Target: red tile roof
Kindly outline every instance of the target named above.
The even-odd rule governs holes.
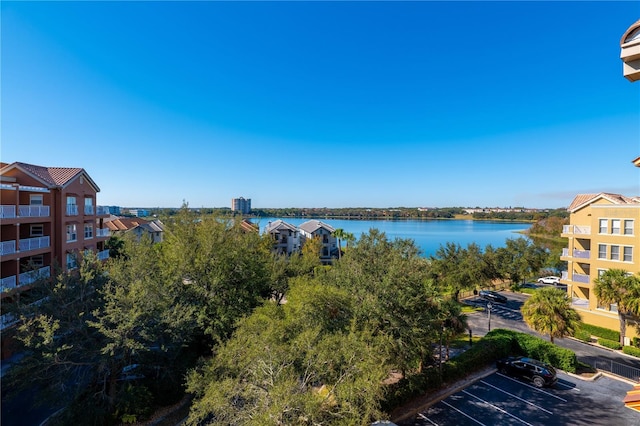
[[[62,186],[71,180],[80,173],[84,171],[82,168],[51,167],[44,167],[25,163],[17,162],[15,164],[23,169],[45,181],[47,183],[53,186]]]

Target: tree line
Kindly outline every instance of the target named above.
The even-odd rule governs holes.
[[[326,267],[319,260],[320,242],[310,241],[300,253],[287,257],[273,254],[271,237],[244,230],[230,218],[198,215],[186,207],[166,219],[165,242],[154,245],[127,239],[114,246],[107,264],[86,253],[70,273],[57,272],[52,280],[39,282],[14,303],[15,313],[21,320],[16,334],[24,357],[10,371],[5,382],[13,387],[38,385],[65,408],[55,419],[61,424],[112,424],[132,422],[148,417],[156,408],[174,403],[187,394],[193,397],[187,424],[364,424],[383,418],[389,380],[395,375],[409,377],[435,365],[437,342],[447,343],[467,327],[457,299],[462,291],[492,287],[497,281],[508,280],[516,285],[546,266],[549,252],[524,238],[506,240],[505,247],[447,244],[426,259],[412,240],[392,239],[374,229],[349,244],[341,258]]]

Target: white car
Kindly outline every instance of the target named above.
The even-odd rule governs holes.
[[[560,278],[555,276],[546,276],[548,277],[543,277],[538,279],[537,282],[543,284],[555,285],[559,285],[560,283]]]

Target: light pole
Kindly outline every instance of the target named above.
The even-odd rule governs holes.
[[[487,303],[488,319],[488,331],[491,331],[491,311],[493,306],[491,302],[489,302]]]

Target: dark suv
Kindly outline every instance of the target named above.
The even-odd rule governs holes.
[[[552,386],[557,382],[556,370],[550,365],[534,359],[523,357],[510,357],[497,361],[497,367],[500,373],[510,376],[525,379],[531,382],[535,387]]]
[[[479,292],[479,296],[484,299],[489,301],[503,303],[507,303],[507,298],[503,295],[499,293],[492,291],[486,290],[482,290]]]

